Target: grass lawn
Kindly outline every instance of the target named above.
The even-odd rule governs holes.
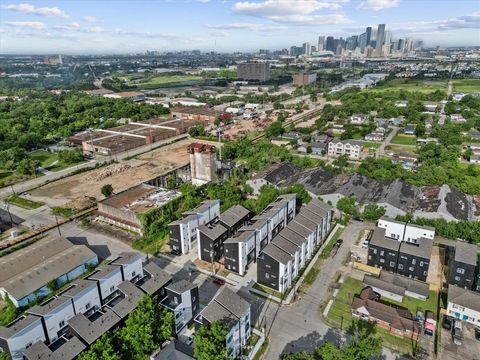
[[[44,205],[44,203],[42,202],[33,201],[28,199],[23,198],[20,196],[15,194],[8,197],[7,202],[22,208],[29,209],[35,209],[40,207]]]
[[[263,355],[267,349],[269,344],[269,340],[266,337],[262,345],[253,358],[253,360],[261,360],[263,356]]]
[[[335,234],[332,237],[329,242],[324,248],[322,252],[319,257],[319,259],[326,259],[329,257],[332,250],[336,242],[340,237],[343,232],[344,228],[342,227],[341,227],[337,229]]]
[[[307,285],[308,286],[312,284],[313,283],[320,272],[321,271],[314,266],[306,275],[304,278],[303,284]]]
[[[364,147],[367,148],[378,148],[382,145],[380,144],[382,143],[378,142],[364,141],[363,144]]]
[[[149,254],[154,254],[158,253],[167,242],[169,237],[168,236],[168,232],[165,230],[164,234],[161,235],[159,239],[155,240],[147,239],[149,238],[144,238],[134,241],[132,245],[133,248]]]
[[[395,153],[405,153],[416,154],[416,146],[408,145],[389,145],[386,149],[387,151],[391,151]]]
[[[349,326],[354,318],[351,314],[351,305],[354,295],[359,294],[363,287],[363,283],[361,281],[347,277],[342,285],[332,306],[328,315],[328,322],[335,327],[345,329]],[[377,327],[377,334],[383,341],[384,346],[403,352],[413,353],[412,352],[415,345],[411,339],[404,339],[391,334],[387,330]]]
[[[398,307],[402,307],[407,309],[413,314],[411,315],[415,315],[418,308],[422,309],[424,311],[430,311],[436,314],[437,312],[438,292],[430,291],[429,294],[429,298],[425,301],[406,296],[401,303],[389,299],[381,298],[382,302],[394,305]]]
[[[480,79],[456,79],[458,80],[453,80],[453,88],[455,92],[463,92],[467,93],[474,92],[480,92]]]
[[[255,283],[253,286],[255,289],[263,292],[276,297],[280,299],[282,298],[282,294],[278,291],[262,285]]]
[[[36,160],[40,162],[40,166],[44,168],[48,168],[50,166],[56,161],[58,161],[58,154],[54,152],[50,152],[42,149],[43,150],[38,150],[31,153],[30,153],[29,157],[33,160]]]
[[[412,135],[398,134],[392,139],[392,144],[407,145],[415,145],[416,143],[416,136]]]
[[[367,91],[372,91],[376,92],[381,91],[398,90],[415,91],[425,93],[433,92],[438,90],[445,91],[447,90],[447,80],[433,80],[411,79],[407,79],[399,78],[397,79],[393,79],[380,86],[377,86]]]

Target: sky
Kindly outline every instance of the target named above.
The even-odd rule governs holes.
[[[423,40],[426,46],[480,46],[480,0],[215,0],[90,0],[18,1],[0,0],[0,54],[122,54],[143,52],[147,50],[166,51],[196,50],[221,52],[271,50],[287,48],[307,42],[315,46],[319,35],[346,37],[364,32],[365,27],[384,23],[394,39],[409,37]]]

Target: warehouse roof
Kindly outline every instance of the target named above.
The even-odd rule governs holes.
[[[96,258],[96,254],[84,245],[72,245],[69,248],[52,256],[43,259],[35,265],[22,271],[21,270],[15,275],[11,277],[7,280],[0,283],[0,288],[4,288],[12,296],[16,299],[21,299],[44,286],[51,280],[56,279],[92,259]],[[25,261],[28,262],[28,257],[33,257],[38,258],[38,254],[33,252],[26,255]],[[18,265],[20,269],[24,268],[21,258]],[[30,247],[24,248],[29,249]]]

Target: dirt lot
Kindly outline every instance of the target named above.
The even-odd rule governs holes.
[[[186,149],[191,140],[183,140],[178,142],[155,150],[138,156],[137,159],[127,160],[120,163],[75,175],[50,183],[32,191],[31,192],[32,199],[45,202],[48,206],[63,206],[69,203],[74,203],[86,196],[90,196],[99,199],[104,198],[100,191],[101,187],[106,184],[111,184],[115,192],[119,192],[145,181],[160,175],[178,166],[186,164],[190,161]]]
[[[230,138],[234,139],[240,135],[248,133],[254,131],[260,131],[264,129],[269,123],[268,121],[254,120],[249,120],[243,119],[233,124],[229,125],[224,128],[224,133]]]

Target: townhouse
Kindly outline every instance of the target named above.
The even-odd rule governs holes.
[[[137,305],[145,293],[153,295],[161,293],[162,288],[172,281],[170,275],[153,263],[149,263],[139,270],[137,266],[139,259],[136,253],[122,253],[86,278],[74,280],[65,290],[55,295],[50,299],[27,310],[25,314],[5,326],[0,327],[0,349],[9,354],[12,360],[49,358],[70,360],[75,358],[84,350],[99,338],[106,332],[119,325]]]
[[[220,213],[220,200],[205,200],[198,207],[190,211],[183,213],[182,218],[173,222],[168,225],[169,233],[169,243],[173,251],[185,254],[189,253],[197,240],[197,227],[210,223],[219,217]]]
[[[192,322],[200,310],[198,286],[185,280],[181,280],[170,284],[165,287],[166,295],[164,299],[162,300],[161,305],[172,311],[174,313],[175,321],[175,334],[177,334],[186,326],[192,323]]]
[[[290,221],[286,227],[278,233],[259,255],[257,263],[257,282],[261,284],[274,289],[282,293],[292,286],[294,280],[308,261],[313,255],[315,251],[323,242],[328,232],[333,217],[332,208],[318,200],[314,199],[308,205],[304,205],[295,217]]]
[[[370,239],[368,249],[368,257],[367,264],[378,268],[423,281],[427,279],[435,231],[433,228],[415,225],[392,220],[385,218],[381,218],[377,224],[377,228],[373,232]]]
[[[359,141],[351,140],[343,140],[333,139],[328,145],[328,155],[331,157],[338,157],[343,155],[347,155],[349,159],[354,160],[358,160],[361,158],[361,154],[363,147],[363,143]]]
[[[475,286],[475,280],[478,272],[477,257],[478,250],[476,245],[458,241],[455,244],[455,251],[454,256],[449,265],[450,270],[449,279],[449,285],[455,285],[470,290],[474,290]]]
[[[224,243],[228,237],[233,236],[238,230],[240,228],[247,223],[250,218],[250,211],[239,205],[236,205],[231,207],[221,214],[214,222],[201,226],[197,229],[198,247],[198,259],[209,262],[213,261],[218,262],[223,257],[224,249]]]
[[[269,204],[262,213],[253,218],[251,223],[239,229],[239,232],[224,242],[224,264],[227,269],[234,271],[243,276],[251,263],[256,261],[258,256],[261,251],[273,238],[280,231],[295,217],[296,209],[296,194],[287,194],[278,197],[275,201]]]
[[[229,287],[225,286],[220,292],[201,312],[195,320],[198,327],[203,326],[207,326],[216,321],[220,322],[228,327],[228,333],[225,340],[225,344],[227,351],[227,359],[239,358],[242,352],[242,348],[246,346],[247,342],[251,335],[251,304],[237,294]]]
[[[447,307],[447,315],[448,315],[456,319],[468,322],[476,326],[480,326],[480,293],[479,293],[456,286],[451,286],[448,288]]]

